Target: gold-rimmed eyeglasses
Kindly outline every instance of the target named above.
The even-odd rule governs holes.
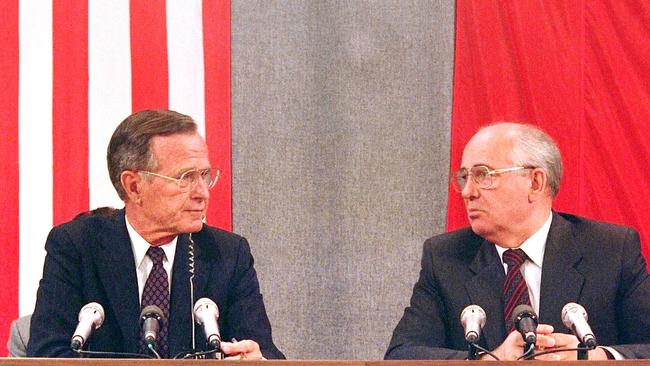
[[[176,183],[181,191],[187,191],[193,188],[202,180],[205,185],[210,189],[216,184],[220,175],[220,170],[216,168],[211,168],[207,169],[194,169],[186,171],[178,178],[171,177],[164,175],[142,170],[138,172],[165,179],[176,182]]]
[[[511,172],[528,169],[535,169],[531,166],[520,166],[497,169],[493,170],[486,166],[479,165],[468,168],[460,168],[451,179],[452,185],[457,192],[462,192],[467,183],[470,176],[478,188],[485,189],[493,188],[494,181],[494,177],[501,174]]]

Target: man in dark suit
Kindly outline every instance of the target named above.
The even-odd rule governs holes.
[[[471,227],[433,237],[425,241],[420,276],[414,288],[410,304],[395,330],[385,357],[389,359],[461,359],[467,356],[467,345],[459,318],[463,309],[471,304],[480,305],[488,316],[479,344],[502,360],[515,360],[523,354],[524,339],[517,331],[507,329],[503,303],[511,300],[505,296],[507,265],[503,259],[508,249],[522,249],[525,259],[519,270],[522,280],[521,295],[539,315],[536,351],[578,347],[578,340],[561,321],[561,310],[566,303],[573,302],[583,305],[587,310],[590,324],[601,346],[589,352],[589,359],[626,358],[650,358],[650,284],[645,261],[640,252],[639,235],[632,229],[553,212],[551,208],[553,198],[557,194],[562,173],[561,157],[556,145],[548,135],[533,126],[511,123],[500,123],[481,129],[466,146],[462,158],[462,167],[453,179],[464,200]],[[576,350],[538,356],[543,360],[576,359]],[[489,354],[482,354],[481,359],[494,359]]]
[[[32,321],[27,356],[63,357],[76,355],[70,348],[70,339],[76,327],[79,310],[90,301],[103,305],[105,316],[104,324],[92,333],[85,346],[90,350],[108,352],[147,353],[141,342],[140,314],[148,293],[154,291],[150,285],[154,271],[166,295],[147,296],[161,302],[164,319],[158,342],[164,342],[165,358],[192,350],[194,333],[197,348],[204,348],[206,341],[200,326],[195,326],[192,321],[193,301],[206,297],[216,302],[220,315],[218,321],[223,339],[234,341],[221,343],[221,351],[231,359],[285,358],[272,342],[271,329],[262,299],[249,245],[243,237],[203,224],[211,189],[220,174],[210,166],[207,146],[190,117],[171,111],[151,110],[132,114],[118,126],[110,141],[107,156],[111,180],[126,208],[101,214],[81,215],[72,221],[52,229],[46,243],[47,254]],[[149,251],[160,253],[157,260]]]

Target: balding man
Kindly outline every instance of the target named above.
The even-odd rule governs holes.
[[[588,352],[589,359],[628,358],[649,358],[650,351],[650,283],[637,232],[630,228],[588,220],[580,217],[552,211],[552,203],[559,189],[562,172],[561,156],[555,143],[546,133],[533,126],[515,123],[498,123],[479,130],[464,148],[461,167],[452,179],[454,185],[462,195],[471,227],[436,236],[427,240],[424,245],[420,277],[414,288],[410,304],[396,328],[385,357],[389,359],[461,359],[467,356],[467,346],[459,317],[463,309],[471,304],[482,306],[488,316],[479,344],[501,360],[513,360],[522,356],[525,343],[510,321],[514,307],[521,304],[530,305],[539,316],[536,351],[578,347],[578,340],[562,322],[561,311],[565,304],[573,302],[583,305],[589,314],[589,322],[601,346]],[[538,356],[543,360],[576,359],[576,350]],[[494,359],[490,354],[482,354],[481,359]]]

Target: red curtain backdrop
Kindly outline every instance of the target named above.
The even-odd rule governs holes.
[[[646,259],[650,253],[650,214],[646,206],[650,195],[645,189],[650,180],[650,131],[646,128],[650,115],[650,3],[639,1],[546,1],[482,1],[458,0],[457,5],[457,18],[451,153],[451,168],[454,172],[460,165],[463,147],[480,126],[497,121],[521,121],[539,125],[557,140],[562,153],[565,171],[554,209],[601,220],[629,225],[640,231]],[[450,189],[447,227],[451,230],[468,225],[461,196]]]

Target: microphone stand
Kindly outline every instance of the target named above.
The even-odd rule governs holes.
[[[467,359],[470,360],[477,360],[479,359],[478,354],[478,349],[473,342],[468,342],[468,354]]]
[[[588,349],[584,343],[580,342],[578,345],[577,350],[577,359],[580,360],[588,360]]]
[[[523,348],[523,355],[527,356],[523,359],[526,360],[532,360],[536,359],[534,357],[530,357],[528,356],[529,354],[534,355],[535,343],[531,342],[526,342]]]

